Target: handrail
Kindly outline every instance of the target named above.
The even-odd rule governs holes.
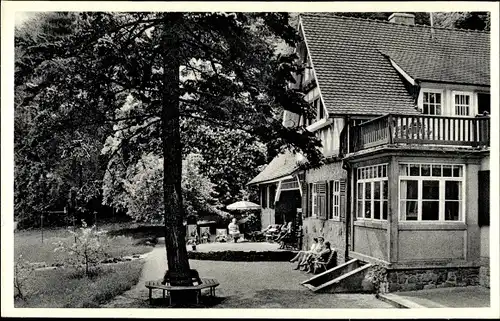
[[[464,117],[450,116],[442,116],[418,114],[404,114],[390,113],[375,118],[354,126],[349,126],[349,139],[342,142],[347,145],[342,149],[348,153],[354,152],[371,147],[387,144],[401,143],[404,144],[424,144],[472,146],[487,146],[490,142],[490,129],[491,125],[489,116]],[[344,140],[347,132],[344,133]]]

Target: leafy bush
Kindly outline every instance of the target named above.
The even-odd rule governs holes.
[[[75,242],[69,246],[62,242],[55,243],[59,246],[54,249],[55,252],[59,251],[63,251],[67,253],[67,263],[74,266],[78,269],[83,267],[85,271],[85,275],[88,277],[95,275],[98,266],[102,260],[108,256],[104,245],[99,241],[99,236],[105,233],[105,231],[97,231],[95,225],[91,227],[87,226],[86,222],[82,220],[82,226],[77,232],[71,231],[70,232],[75,238]]]
[[[261,229],[261,223],[260,216],[257,215],[253,213],[248,215],[248,219],[246,223],[245,222],[246,227],[249,232],[258,231],[262,230]]]

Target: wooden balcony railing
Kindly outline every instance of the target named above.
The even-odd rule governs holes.
[[[341,134],[342,148],[342,153],[346,154],[381,145],[392,144],[417,144],[467,146],[473,147],[490,145],[490,118],[486,116],[484,117],[455,117],[420,115],[406,115],[388,114],[365,122],[356,126],[351,126]]]

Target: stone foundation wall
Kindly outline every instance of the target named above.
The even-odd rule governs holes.
[[[388,270],[386,280],[381,286],[381,292],[385,292],[408,291],[425,289],[449,287],[460,286],[470,286],[479,285],[479,276],[480,272],[478,267],[467,268],[440,268],[422,269]]]
[[[480,261],[481,266],[479,269],[479,281],[480,285],[485,287],[490,288],[490,271],[489,258],[481,258],[481,263]]]

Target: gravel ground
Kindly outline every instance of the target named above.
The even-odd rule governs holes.
[[[292,264],[285,262],[241,262],[203,261],[191,260],[190,265],[199,272],[200,276],[204,278],[216,278],[220,284],[216,292],[217,298],[211,299],[205,294],[200,305],[189,307],[237,308],[373,308],[392,308],[392,306],[377,299],[372,294],[316,294],[299,284],[311,276],[302,272],[292,270]],[[161,291],[153,292],[154,301],[151,307],[148,302],[148,292],[144,285],[146,281],[162,278],[166,267],[165,248],[161,244],[147,256],[140,280],[135,287],[103,307],[110,308],[131,308],[166,307],[167,300],[161,299]]]

